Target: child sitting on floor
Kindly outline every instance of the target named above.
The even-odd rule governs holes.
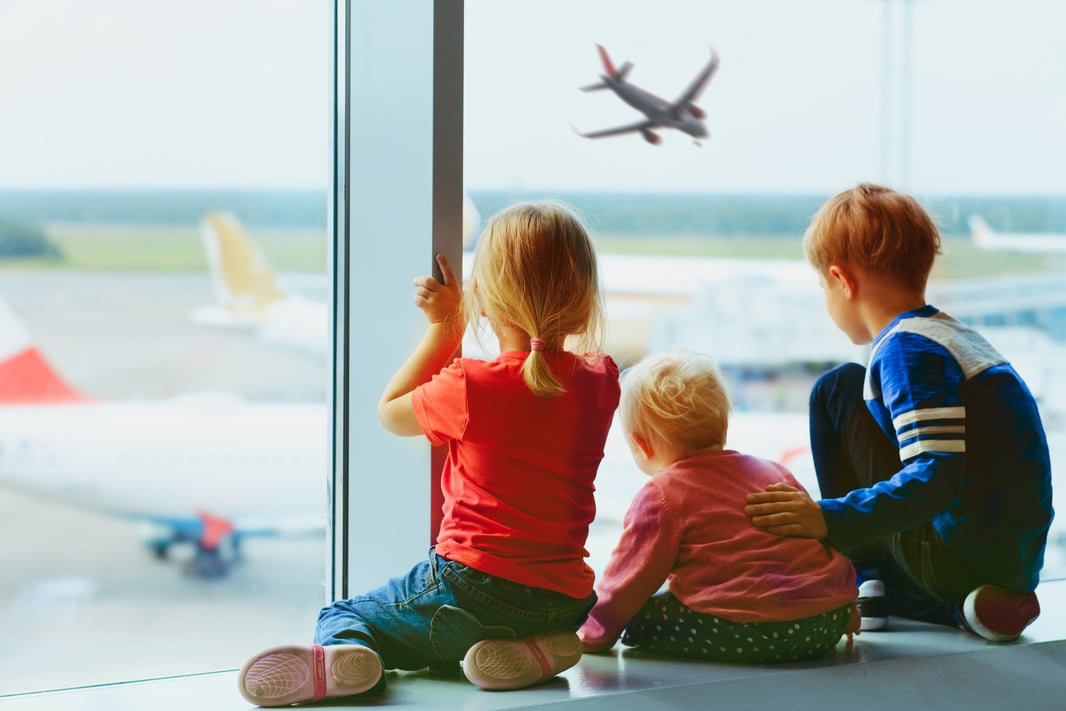
[[[585,652],[607,651],[621,635],[623,644],[665,654],[730,662],[783,662],[820,656],[834,647],[843,635],[857,629],[855,575],[847,558],[816,540],[779,537],[751,526],[742,509],[749,491],[778,482],[800,487],[789,471],[778,464],[724,448],[731,405],[717,369],[709,357],[682,353],[647,358],[624,373],[619,416],[637,466],[651,478],[635,497],[625,517],[623,533],[597,586],[598,601],[579,632]],[[669,579],[667,591],[658,590]]]
[[[542,682],[577,663],[583,653],[576,632],[594,601],[593,572],[585,561],[588,526],[595,516],[594,482],[619,394],[618,369],[611,357],[596,353],[602,304],[595,253],[585,227],[572,211],[552,202],[518,204],[491,219],[476,248],[470,284],[464,295],[444,256],[438,258],[443,280],[427,276],[415,280],[415,303],[429,320],[422,340],[386,386],[379,405],[379,417],[387,430],[400,436],[422,436],[449,449],[441,476],[444,516],[434,549],[407,573],[364,595],[337,601],[320,611],[314,644],[273,647],[251,657],[239,674],[238,687],[247,701],[262,706],[278,706],[385,689],[385,670],[457,667],[461,660],[466,678],[484,689],[515,689]],[[467,321],[486,316],[500,345],[500,355],[490,361],[455,357]],[[568,351],[570,337],[590,348]]]
[[[1036,589],[1052,516],[1051,466],[1047,440],[1035,398],[1011,364],[975,330],[926,302],[925,287],[941,242],[936,225],[913,197],[868,182],[838,193],[818,211],[804,237],[805,254],[818,273],[828,312],[838,327],[856,344],[872,344],[868,367],[849,362],[822,375],[812,390],[810,413],[811,443],[822,500],[779,485],[749,495],[747,512],[754,526],[773,533],[819,539],[848,553],[864,581],[859,597],[863,629],[884,628],[889,614],[962,628],[993,642],[1015,640],[1040,612]]]

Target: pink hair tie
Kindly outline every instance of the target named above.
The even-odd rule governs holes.
[[[545,343],[543,339],[537,338],[530,338],[530,351],[541,351],[544,349]]]

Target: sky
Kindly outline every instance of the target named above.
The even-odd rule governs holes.
[[[471,189],[519,189],[824,193],[868,179],[927,194],[1066,194],[1066,44],[1060,39],[1066,8],[1054,0],[916,0],[910,4],[910,33],[903,32],[903,0],[509,0],[466,0],[465,184]],[[0,18],[0,187],[245,187],[326,188],[328,172],[329,0],[2,0]],[[665,131],[657,148],[636,135],[588,141],[571,129],[591,130],[632,122],[641,116],[608,92],[581,93],[602,71],[594,44],[604,44],[616,63],[632,61],[631,81],[665,98],[677,96],[716,47],[722,65],[700,100],[712,136],[699,147],[682,134]],[[906,60],[910,56],[909,92],[903,92]]]

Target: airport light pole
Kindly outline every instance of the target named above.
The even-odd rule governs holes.
[[[881,151],[881,182],[902,190],[908,190],[910,182],[910,155],[912,51],[913,0],[881,0],[883,5],[882,44]]]

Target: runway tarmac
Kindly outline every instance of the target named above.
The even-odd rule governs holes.
[[[323,600],[327,552],[324,538],[246,540],[244,561],[224,580],[206,581],[182,576],[181,560],[157,561],[141,545],[135,523],[0,489],[0,682],[0,696],[23,692],[235,668],[256,649],[280,643],[309,641]],[[214,330],[189,324],[188,312],[212,301],[211,281],[201,274],[81,273],[0,269],[0,295],[24,321],[44,353],[73,386],[98,399],[158,399],[195,392],[232,392],[251,400],[325,401],[329,381],[326,361],[265,345],[247,333]],[[613,435],[598,483],[602,496],[611,498],[616,509],[643,480],[629,465],[624,443]],[[595,523],[589,541],[592,566],[600,571],[620,531],[620,520]],[[1066,575],[1063,540],[1049,550],[1047,574]],[[1066,463],[1066,438],[1060,430],[1054,434],[1056,460]],[[397,574],[402,573],[412,561],[397,561]]]
[[[63,270],[17,270],[0,268],[0,295],[24,322],[44,353],[63,376],[87,394],[102,399],[156,399],[197,392],[232,392],[250,400],[282,400],[325,401],[329,382],[326,361],[299,352],[267,347],[244,331],[200,327],[189,322],[189,311],[214,301],[213,287],[206,273],[74,272]]]

